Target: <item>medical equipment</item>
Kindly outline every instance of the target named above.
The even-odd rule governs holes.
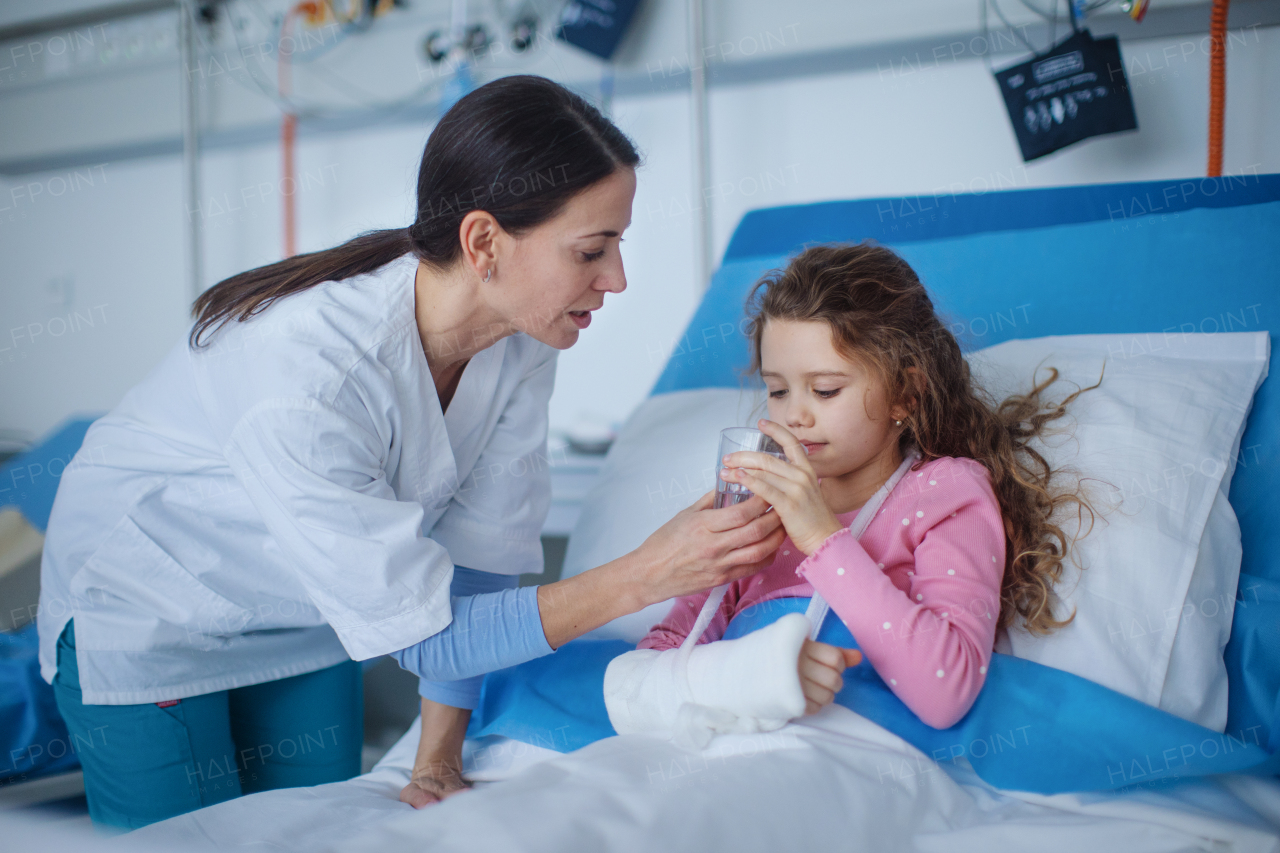
[[[995,73],[1024,161],[1029,162],[1085,139],[1104,134],[1137,129],[1138,126],[1117,37],[1094,39],[1087,29],[1080,29],[1047,52]]]

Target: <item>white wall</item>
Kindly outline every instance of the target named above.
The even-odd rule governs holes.
[[[750,208],[827,199],[1181,177],[1204,174],[1206,140],[1207,56],[1199,38],[1133,41],[1123,45],[1141,131],[1091,141],[1024,167],[997,90],[980,59],[921,69],[900,63],[878,70],[711,89],[715,253],[719,256],[741,214]],[[79,180],[64,171],[0,180],[0,429],[17,428],[38,436],[72,412],[108,409],[180,338],[187,320],[183,277],[181,175],[177,157],[159,157],[78,168]],[[695,306],[688,92],[615,99],[612,114],[645,154],[631,228],[623,246],[630,287],[608,304],[574,348],[562,354],[552,413],[553,425],[565,426],[584,412],[619,421],[644,397]],[[428,127],[403,127],[302,139],[299,148],[299,250],[331,246],[364,229],[405,225],[412,217],[414,177]],[[266,145],[207,153],[203,169],[207,283],[280,256],[279,151]],[[1280,29],[1246,31],[1229,48],[1225,171],[1280,172],[1280,115],[1276,112]],[[812,17],[797,31],[825,32]],[[763,29],[765,17],[738,30]],[[666,33],[657,52],[672,49]]]
[[[767,85],[713,89],[710,98],[715,256],[721,256],[740,217],[753,208],[836,199],[1162,179],[1204,174],[1207,148],[1208,60],[1200,38],[1133,41],[1124,48],[1140,131],[1094,139],[1027,165],[1022,162],[999,92],[980,59],[920,70],[900,63],[880,71],[795,79]],[[620,419],[641,399],[656,378],[697,302],[691,298],[694,221],[690,214],[687,95],[626,100],[618,105],[619,122],[645,147],[648,159],[634,207],[632,229],[624,246],[630,288],[611,307],[572,350],[562,355],[552,421],[563,423],[588,410]],[[1228,174],[1280,172],[1280,110],[1275,107],[1280,79],[1280,27],[1241,33],[1229,53],[1224,169]]]

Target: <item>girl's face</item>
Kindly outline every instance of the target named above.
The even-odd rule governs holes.
[[[893,421],[906,413],[899,407],[891,407],[881,381],[859,364],[848,360],[834,348],[831,329],[825,321],[769,320],[764,325],[761,341],[761,374],[768,390],[769,419],[783,425],[804,444],[817,477],[840,477],[860,470],[879,460],[896,458],[899,429]]]

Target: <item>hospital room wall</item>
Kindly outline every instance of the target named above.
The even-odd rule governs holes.
[[[1000,189],[1203,176],[1207,152],[1208,60],[1200,36],[1127,42],[1122,49],[1141,131],[1093,139],[1027,165],[1021,160],[1002,99],[983,62],[975,60],[921,67],[906,61],[872,71],[800,78],[748,86],[712,88],[709,99],[712,177],[706,189],[713,215],[714,257],[720,258],[741,215],[754,208],[831,199],[986,191]],[[646,393],[677,342],[699,298],[693,272],[693,197],[687,141],[688,97],[664,96],[621,100],[617,108],[619,123],[645,147],[648,163],[642,175],[624,251],[630,286],[561,359],[552,422],[567,423],[589,410],[622,419]],[[1224,172],[1258,174],[1280,171],[1280,111],[1274,108],[1280,88],[1280,27],[1243,32],[1229,51]]]
[[[1203,174],[1205,168],[1208,59],[1199,36],[1126,42],[1124,50],[1141,131],[1092,140],[1032,164],[1022,164],[1001,102],[981,60],[959,61],[926,68],[900,63],[878,70],[804,77],[710,90],[712,177],[709,186],[716,257],[721,254],[739,217],[751,208],[829,199],[1183,177]],[[67,170],[0,180],[0,199],[10,200],[0,215],[0,253],[6,260],[0,297],[0,427],[40,435],[73,412],[107,410],[179,340],[186,324],[180,164],[174,156],[79,167],[74,190],[55,197],[51,191]],[[688,94],[676,93],[616,98],[612,115],[643,149],[645,160],[624,252],[630,288],[610,300],[574,348],[562,354],[552,412],[552,426],[565,427],[584,414],[620,422],[647,393],[700,297],[693,264],[696,196],[692,189]],[[412,218],[414,177],[429,127],[396,127],[301,139],[298,152],[299,248],[305,252],[334,244],[363,229],[404,225]],[[273,144],[207,152],[203,166],[204,194],[195,215],[204,226],[207,283],[280,257],[279,152]],[[1280,78],[1280,29],[1250,30],[1230,46],[1225,171],[1248,174],[1280,171],[1280,118],[1273,106]],[[38,184],[47,190],[35,198],[14,206],[14,190]]]

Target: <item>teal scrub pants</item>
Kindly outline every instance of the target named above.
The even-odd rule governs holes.
[[[307,786],[344,780],[360,774],[363,736],[362,667],[350,660],[323,670],[256,685],[185,698],[173,703],[130,705],[84,705],[81,698],[73,624],[68,624],[57,644],[57,672],[53,684],[56,700],[82,765],[90,817],[99,826],[132,829],[253,792],[279,788]]]

